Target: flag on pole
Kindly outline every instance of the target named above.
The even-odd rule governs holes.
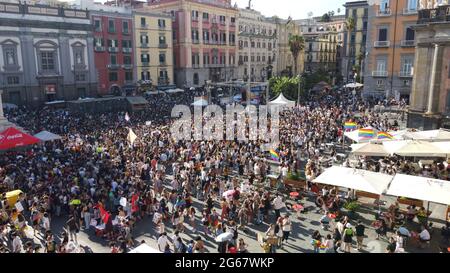
[[[280,157],[279,153],[278,153],[273,149],[271,149],[270,152],[270,154],[272,158],[272,160],[277,161],[281,160],[280,159]]]
[[[125,119],[128,123],[130,120],[130,118],[128,112],[125,114]]]
[[[360,129],[358,133],[359,138],[368,139],[370,139],[374,137],[374,130],[372,129]]]
[[[379,132],[377,135],[377,139],[379,140],[388,139],[392,140],[393,138],[394,137],[390,134],[386,132]]]
[[[131,128],[129,128],[129,133],[127,137],[127,139],[130,143],[132,146],[134,143],[137,138],[136,134],[135,134]]]
[[[346,123],[345,121],[344,127],[346,131],[352,131],[356,129],[357,127],[357,126],[356,122],[348,121]]]

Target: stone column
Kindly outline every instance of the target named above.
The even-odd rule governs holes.
[[[436,78],[436,74],[438,59],[439,54],[440,46],[439,44],[435,44],[434,54],[432,66],[430,84],[429,88],[428,101],[427,114],[432,114],[433,112],[433,105],[434,93],[436,84],[435,82]]]
[[[3,90],[0,89],[0,120],[5,119],[3,109],[2,98]]]

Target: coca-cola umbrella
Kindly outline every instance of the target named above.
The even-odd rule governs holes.
[[[13,127],[11,127],[0,133],[0,150],[5,150],[13,148],[26,146],[35,144],[41,141],[39,139],[35,137],[25,133]]]

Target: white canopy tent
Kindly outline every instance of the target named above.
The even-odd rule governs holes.
[[[399,148],[395,150],[395,154],[400,155],[398,156],[419,157],[447,157],[448,151],[446,151],[437,146],[430,142],[418,141],[406,141],[406,144]]]
[[[446,141],[450,141],[450,130],[442,129],[437,130],[422,131],[414,132],[409,132],[404,135],[405,140],[406,139],[417,140],[423,140]]]
[[[58,140],[62,139],[62,137],[56,134],[46,131],[42,131],[37,134],[36,134],[33,136],[45,142],[50,141]]]
[[[323,184],[331,185],[335,186],[348,188],[356,190],[377,194],[383,194],[386,190],[393,177],[389,175],[376,172],[373,172],[362,170],[342,167],[334,166],[328,169],[312,182]]]
[[[375,156],[380,157],[393,155],[381,144],[371,143],[363,143],[365,144],[360,144],[352,145],[352,152],[354,155],[361,156]]]
[[[447,181],[428,178],[424,177],[404,175],[402,174],[397,174],[392,181],[389,188],[387,192],[388,195],[410,198],[426,201],[447,205],[450,205],[450,183]]]
[[[201,99],[197,100],[193,103],[190,105],[195,106],[208,106],[208,101],[204,99]]]
[[[280,95],[274,100],[270,102],[269,101],[269,105],[278,106],[290,107],[289,108],[295,107],[296,102],[295,101],[291,101],[284,97],[284,96],[281,92]]]
[[[157,249],[153,248],[146,244],[142,244],[137,247],[127,253],[138,253],[136,254],[143,253],[163,253]]]

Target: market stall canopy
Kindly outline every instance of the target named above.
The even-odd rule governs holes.
[[[448,181],[433,179],[424,177],[404,175],[402,174],[397,174],[391,183],[387,193],[389,195],[409,198],[432,202],[441,204],[450,205],[450,182]]]
[[[359,83],[350,83],[344,86],[346,88],[360,88],[364,86],[363,84]]]
[[[323,184],[331,185],[335,186],[348,188],[360,191],[377,194],[383,194],[394,177],[389,175],[377,172],[373,172],[362,170],[335,166],[328,169],[312,182]]]
[[[274,100],[269,103],[269,105],[278,106],[295,107],[296,102],[295,101],[291,101],[286,98],[281,92],[280,95]]]
[[[442,129],[437,130],[422,131],[414,132],[409,132],[404,135],[405,140],[406,139],[419,140],[431,140],[446,141],[450,141],[450,130]]]
[[[193,106],[208,106],[208,101],[204,99],[200,99],[191,104]]]
[[[42,131],[37,134],[33,136],[45,142],[47,141],[51,141],[63,139],[59,135],[46,131]]]
[[[135,254],[144,253],[163,253],[157,249],[154,248],[149,246],[148,244],[142,244],[130,251],[128,252],[131,253],[137,253]]]
[[[369,156],[375,156],[380,157],[393,155],[389,151],[385,149],[385,147],[381,144],[370,143],[366,143],[364,144],[356,144],[359,146],[352,146],[352,152],[354,155]]]
[[[40,139],[22,132],[17,129],[13,127],[11,127],[0,133],[0,150],[5,150],[13,148],[25,146],[35,144],[41,141],[40,140]]]
[[[406,141],[406,144],[399,148],[395,150],[395,154],[400,156],[415,157],[445,157],[448,155],[448,151],[446,151],[430,142],[418,141]]]

